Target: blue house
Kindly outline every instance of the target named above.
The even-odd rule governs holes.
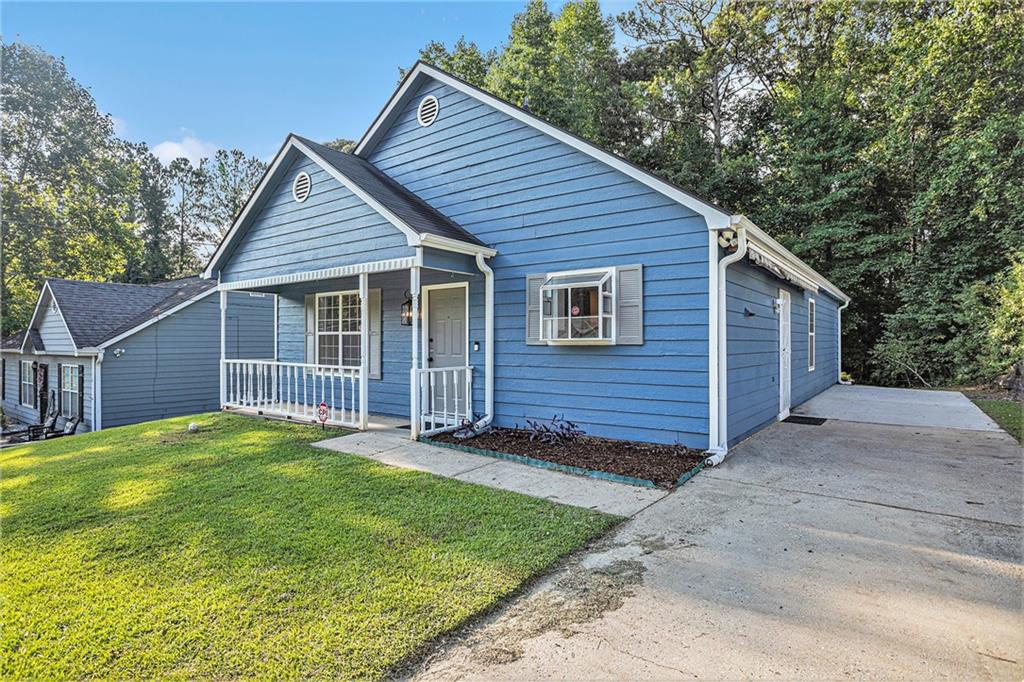
[[[224,319],[224,333],[220,331],[221,312],[214,281],[194,277],[150,285],[141,285],[48,279],[42,288],[28,330],[2,340],[2,408],[7,419],[25,424],[43,423],[49,415],[59,415],[57,427],[74,418],[79,432],[220,409],[218,369],[222,353],[228,357],[273,358],[274,298],[264,295],[232,294]]]
[[[849,297],[744,217],[735,215],[435,67],[419,62],[405,78],[350,155],[290,134],[209,263],[204,276],[216,280],[222,296],[241,290],[275,295],[277,352],[272,362],[222,360],[222,406],[310,420],[322,402],[329,422],[365,429],[373,413],[409,419],[413,438],[469,423],[507,426],[563,414],[595,436],[668,443],[676,442],[722,455],[730,445],[789,413],[789,409],[837,382],[840,368],[839,317]]]

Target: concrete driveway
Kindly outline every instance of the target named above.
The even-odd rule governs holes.
[[[831,418],[821,427],[780,423],[739,445],[722,466],[701,473],[682,489],[642,511],[587,553],[581,554],[490,619],[454,636],[415,673],[423,678],[796,678],[879,677],[892,678],[1021,679],[1024,675],[1024,617],[1022,613],[1022,449],[1002,432],[868,423]],[[968,418],[962,414],[949,414],[950,422]]]

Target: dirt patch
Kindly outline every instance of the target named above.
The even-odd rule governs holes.
[[[515,605],[504,618],[474,634],[471,646],[471,659],[483,665],[505,664],[516,660],[523,655],[522,643],[550,631],[558,631],[566,638],[575,634],[572,626],[597,620],[605,613],[620,608],[626,599],[636,593],[634,587],[640,583],[645,569],[642,563],[636,560],[620,560],[599,568],[589,569],[578,568],[559,578],[550,589],[545,590]]]
[[[680,475],[699,464],[705,457],[704,452],[679,445],[668,445],[582,436],[569,443],[551,444],[531,440],[531,432],[522,429],[495,428],[469,439],[460,439],[451,434],[441,434],[430,437],[433,441],[471,447],[483,450],[529,457],[555,463],[652,481],[660,487],[670,488],[674,486]]]

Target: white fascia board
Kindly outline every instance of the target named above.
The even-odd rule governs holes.
[[[309,147],[296,139],[292,138],[289,143],[315,162],[323,169],[403,233],[406,237],[408,246],[418,246],[420,242],[420,234],[361,188]]]
[[[484,246],[477,245],[430,233],[424,233],[420,238],[421,245],[429,247],[467,255],[475,255],[480,254],[488,258],[493,257],[498,253],[495,249]]]
[[[844,292],[782,245],[744,216],[736,216],[737,220],[747,229],[747,238],[753,246],[795,272],[801,278],[807,280],[830,295],[842,301],[848,301],[852,300]]]
[[[372,151],[389,122],[396,108],[404,103],[406,95],[420,80],[421,76],[430,77],[472,97],[598,160],[703,216],[711,229],[719,229],[731,225],[732,215],[711,204],[685,192],[652,174],[622,159],[503,100],[487,93],[425,63],[419,61],[406,77],[357,145],[354,153],[361,156]]]
[[[48,281],[46,281],[41,291],[30,322],[25,332],[25,336],[20,350],[24,353],[26,344],[30,338],[30,332],[35,326],[41,310],[41,304],[47,292],[53,301],[60,319],[71,342],[74,349],[71,354],[77,356],[79,352],[75,338],[71,333],[61,310],[60,306],[49,285]]]
[[[94,349],[86,349],[98,351],[104,349],[144,329],[209,296],[217,291],[217,287],[210,287],[210,288],[166,311],[148,319],[142,323],[112,338],[101,343]]]

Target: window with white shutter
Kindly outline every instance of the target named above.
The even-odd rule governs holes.
[[[643,281],[641,265],[612,267],[556,272],[526,276],[526,340],[527,344],[568,345],[643,344]]]

